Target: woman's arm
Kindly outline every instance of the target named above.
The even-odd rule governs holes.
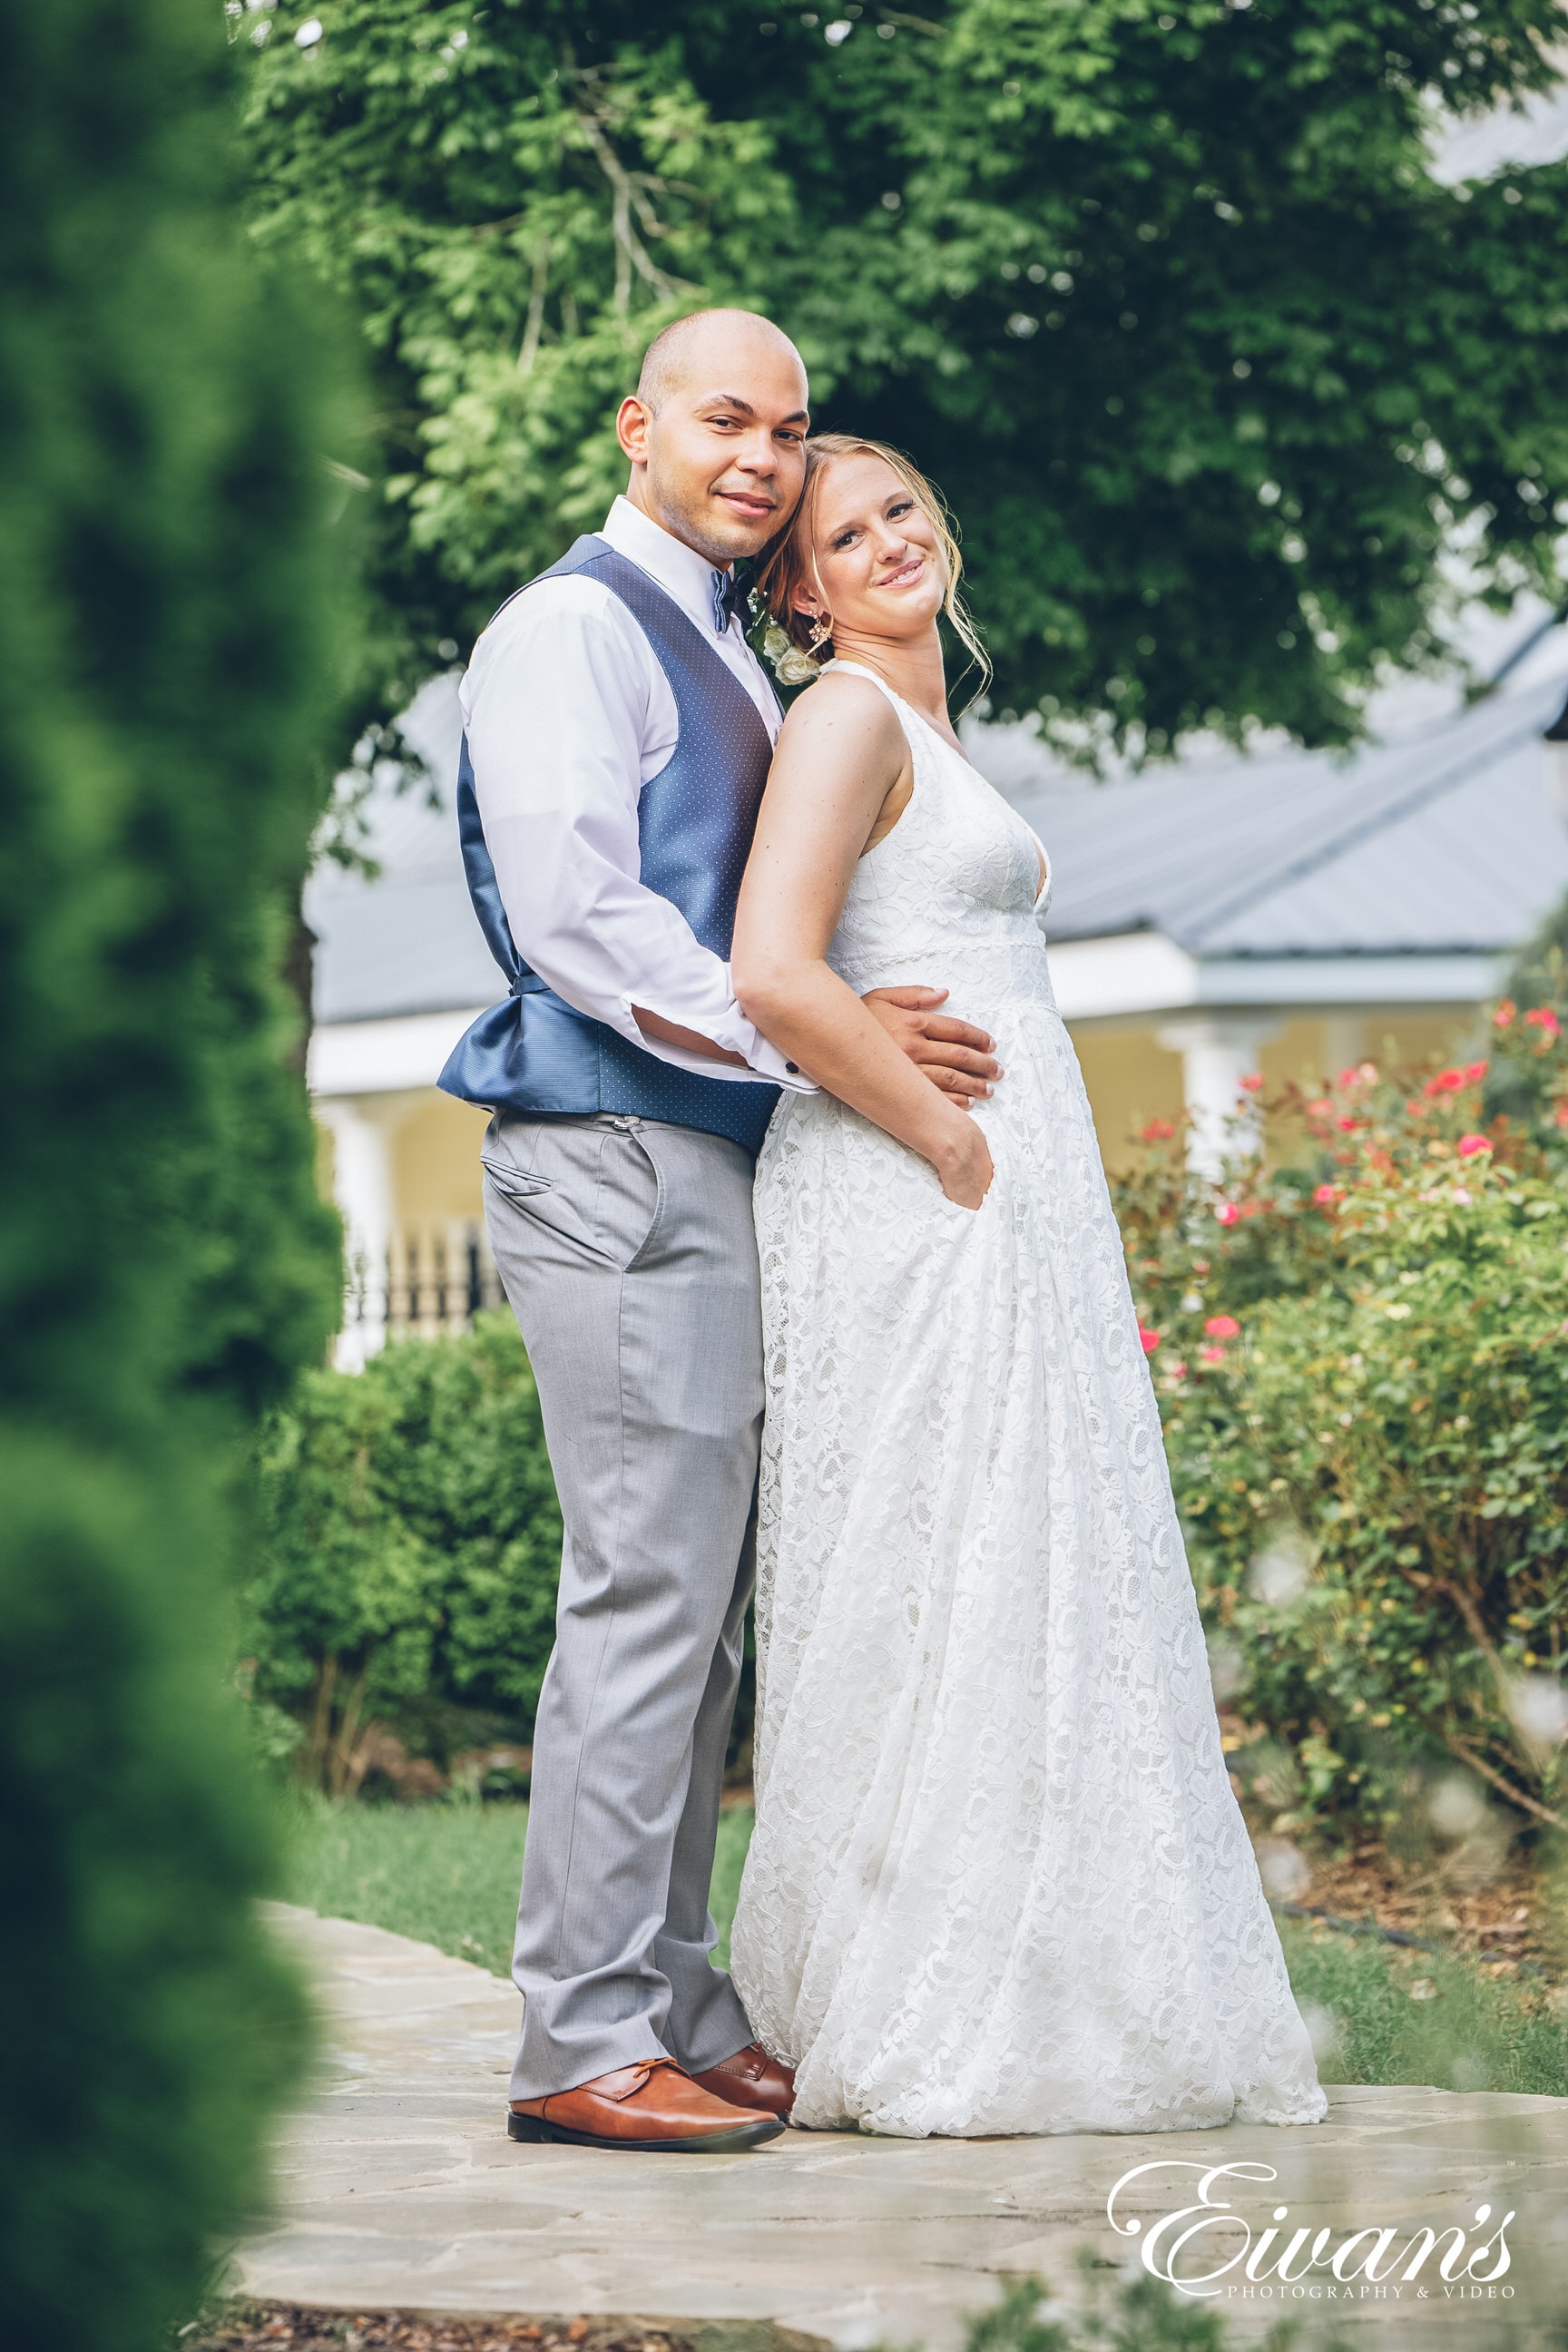
[[[992,1163],[984,1135],[954,1097],[933,1087],[825,960],[855,867],[910,758],[901,730],[887,700],[870,682],[829,676],[801,698],[789,713],[776,752],[740,897],[731,954],[731,982],[743,1012],[766,1036],[818,1084],[931,1161],[950,1200],[977,1209],[991,1181]]]

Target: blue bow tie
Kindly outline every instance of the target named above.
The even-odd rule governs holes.
[[[715,569],[712,572],[712,603],[715,631],[721,635],[727,632],[731,617],[738,617],[743,629],[748,619],[749,579],[742,579],[739,567],[733,567],[728,574]]]

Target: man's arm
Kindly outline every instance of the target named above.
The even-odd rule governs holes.
[[[748,1067],[740,1055],[720,1047],[712,1040],[670,1022],[639,1006],[633,1006],[634,1017],[644,1038],[650,1043],[674,1048],[685,1054],[734,1066]]]
[[[599,583],[568,579],[542,583],[518,599],[478,646],[468,688],[467,731],[485,837],[514,940],[529,964],[566,1003],[672,1063],[715,1076],[760,1077],[796,1087],[805,1085],[738,1007],[724,961],[701,946],[677,907],[641,883],[637,807],[652,655],[636,622]]]
[[[953,1096],[961,1108],[990,1094],[1002,1071],[994,1055],[994,1041],[979,1028],[937,1012],[949,992],[916,987],[900,987],[868,992],[861,1000],[893,1041],[937,1087]],[[638,1006],[633,1011],[644,1037],[699,1056],[744,1067],[739,1055],[729,1054],[706,1038],[668,1022]]]

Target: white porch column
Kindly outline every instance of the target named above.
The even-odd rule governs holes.
[[[335,1346],[334,1360],[339,1370],[356,1371],[385,1343],[387,1318],[387,1287],[395,1213],[392,1143],[404,1107],[384,1096],[316,1097],[313,1109],[333,1138],[333,1192],[345,1226],[346,1289],[344,1324]]]
[[[1184,1104],[1190,1118],[1189,1161],[1197,1171],[1209,1175],[1218,1174],[1226,1157],[1259,1150],[1261,1134],[1250,1095],[1244,1094],[1239,1080],[1258,1070],[1261,1045],[1279,1032],[1280,1021],[1266,1014],[1241,1013],[1193,1016],[1163,1024],[1157,1033],[1161,1045],[1182,1055]],[[1231,1126],[1240,1111],[1243,1124]]]

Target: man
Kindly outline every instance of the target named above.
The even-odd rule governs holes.
[[[655,341],[616,423],[631,478],[603,527],[503,608],[479,640],[464,683],[459,813],[470,891],[512,993],[470,1029],[441,1076],[447,1091],[493,1108],[482,1155],[491,1247],[531,1357],[565,1528],[557,1635],[541,1700],[514,1971],[526,2003],[508,2125],[513,2138],[637,2148],[740,2149],[777,2135],[791,2101],[790,2074],[759,2047],[729,1979],[714,1968],[708,1902],[721,1776],[742,1654],[762,1409],[759,1287],[751,1206],[752,1164],[780,1087],[810,1085],[742,1015],[726,965],[735,903],[781,714],[742,632],[734,561],[754,556],[791,517],[803,480],[808,394],[800,355],[777,328],[749,313],[719,310],[678,321]],[[935,1013],[936,992],[879,992],[874,1009],[937,1083],[975,1096],[996,1073],[984,1034]]]

